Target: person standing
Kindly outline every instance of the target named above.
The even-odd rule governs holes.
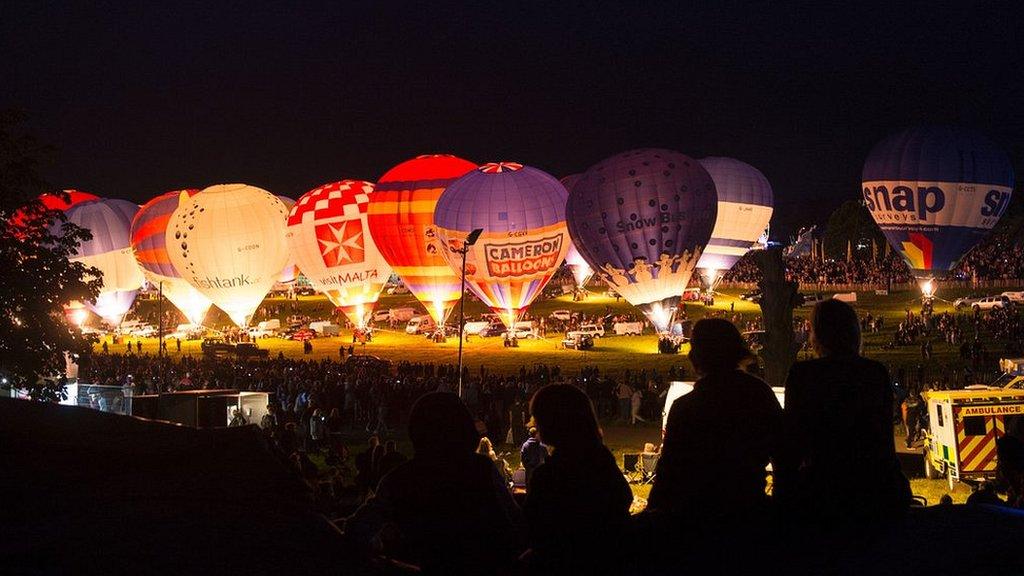
[[[634,389],[630,399],[631,407],[630,415],[631,425],[635,426],[639,420],[639,422],[646,422],[648,421],[641,416],[642,400],[642,393],[640,388]]]
[[[623,422],[628,422],[630,414],[631,400],[633,391],[625,379],[619,383],[616,389],[616,393],[619,407],[619,420]]]
[[[526,441],[522,444],[520,452],[521,459],[521,463],[526,472],[526,480],[528,485],[533,472],[547,460],[548,453],[546,448],[537,437],[537,429],[532,427],[528,431],[529,435]]]

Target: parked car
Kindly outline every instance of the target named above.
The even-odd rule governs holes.
[[[509,332],[511,332],[515,339],[537,338],[537,334],[535,326],[532,321],[520,321],[515,323],[513,330],[504,332],[505,339],[509,337]]]
[[[491,326],[491,322],[483,320],[477,321],[466,322],[464,328],[466,334],[473,335],[482,335],[481,332],[486,331]]]
[[[216,357],[229,355],[235,351],[234,346],[226,342],[223,338],[215,337],[204,338],[201,344],[201,350],[204,356],[209,357]]]
[[[260,348],[255,342],[240,342],[235,344],[234,352],[237,357],[244,358],[251,357],[264,358],[269,357],[269,350],[264,348]]]
[[[1006,296],[998,295],[983,298],[971,305],[972,309],[976,311],[983,311],[995,309],[1001,309],[1009,307],[1012,305],[1010,301]]]
[[[415,316],[417,317],[410,318],[406,326],[405,330],[407,334],[422,334],[426,332],[430,332],[434,330],[434,322],[430,316]]]
[[[1016,304],[1024,304],[1024,291],[1008,291],[1001,294],[1001,295],[1006,297],[1011,303]]]
[[[750,292],[741,294],[740,297],[741,300],[749,301],[755,303],[759,303],[762,297],[762,294],[760,290],[755,290]]]
[[[594,344],[594,338],[587,334],[577,334],[571,337],[568,336],[562,340],[563,347],[572,349],[583,350],[593,348]]]
[[[349,367],[362,367],[380,370],[390,371],[392,363],[389,361],[373,355],[363,354],[355,354],[348,357],[344,364]]]
[[[967,296],[955,299],[954,302],[954,308],[958,309],[970,307],[974,304],[980,301],[985,297],[980,295],[972,294]]]
[[[583,324],[579,329],[567,332],[566,337],[571,338],[579,334],[588,335],[592,337],[603,337],[605,333],[603,326],[596,324]]]
[[[549,314],[549,318],[561,321],[570,321],[573,315],[572,312],[566,309],[561,309],[553,311]]]
[[[289,339],[299,341],[303,341],[317,338],[317,334],[315,331],[308,328],[304,328],[295,331],[290,334]]]

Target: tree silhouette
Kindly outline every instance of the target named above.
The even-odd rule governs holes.
[[[91,341],[65,318],[63,306],[73,301],[87,301],[95,298],[102,283],[97,270],[69,261],[81,241],[90,239],[89,232],[67,222],[60,210],[48,210],[37,198],[50,188],[38,173],[39,158],[46,150],[20,130],[21,114],[3,111],[0,115],[0,266],[5,280],[0,283],[0,387],[26,390],[33,399],[56,400],[65,397],[62,377],[66,367],[66,353],[75,359],[91,350]],[[62,232],[56,235],[50,230],[55,222],[62,222]]]

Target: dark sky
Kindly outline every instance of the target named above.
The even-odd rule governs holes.
[[[646,146],[670,147],[694,156],[734,156],[760,168],[776,191],[776,231],[785,234],[801,223],[822,219],[843,200],[856,197],[862,161],[873,144],[891,132],[915,124],[956,122],[981,128],[1009,152],[1019,173],[1024,172],[1024,49],[1019,37],[1024,23],[1013,2],[896,3],[794,8],[787,2],[639,2],[561,1],[408,5],[370,0],[351,4],[306,2],[302,8],[257,6],[255,2],[176,2],[165,8],[124,7],[114,2],[72,3],[32,1],[0,3],[0,107],[26,110],[31,133],[57,149],[46,175],[55,186],[141,201],[170,189],[241,180],[293,198],[322,183],[343,178],[375,179],[391,166],[418,153],[452,152],[477,162],[515,159],[561,176],[578,171],[617,151]]]

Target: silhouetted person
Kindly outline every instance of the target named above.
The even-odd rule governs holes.
[[[387,440],[384,446],[384,450],[377,467],[377,473],[380,478],[384,477],[392,470],[408,460],[407,458],[397,450],[397,443],[393,440]]]
[[[648,505],[649,509],[670,515],[685,525],[700,523],[704,519],[726,519],[744,516],[763,509],[767,505],[765,469],[778,444],[782,413],[778,402],[769,386],[763,381],[740,370],[740,364],[750,358],[751,354],[735,326],[724,319],[704,319],[694,324],[689,357],[700,377],[695,383],[692,391],[676,400],[669,411],[663,447]]]
[[[367,449],[356,456],[354,462],[357,473],[355,480],[357,487],[363,492],[376,488],[373,478],[373,453],[380,443],[377,435],[369,436]]]
[[[544,463],[548,456],[548,451],[537,437],[537,429],[532,426],[529,430],[529,435],[526,440],[522,445],[520,451],[521,463],[525,470],[527,483],[528,483],[533,473],[540,465]]]
[[[452,393],[429,393],[417,400],[411,411],[408,432],[414,448],[414,458],[394,469],[381,480],[375,494],[346,521],[345,536],[366,551],[376,547],[389,556],[421,567],[426,574],[491,574],[512,563],[518,551],[524,525],[521,513],[489,458],[475,453],[478,439],[470,414],[459,398]]]
[[[816,305],[811,315],[811,342],[819,358],[796,363],[791,369],[786,383],[783,451],[775,466],[774,495],[790,509],[827,522],[852,522],[888,517],[904,512],[912,502],[909,483],[901,471],[894,447],[892,420],[894,397],[889,375],[884,365],[860,356],[861,335],[856,313],[848,304],[837,300],[826,300]]]
[[[530,480],[524,509],[529,525],[529,540],[532,551],[527,560],[533,571],[541,573],[579,574],[616,573],[628,551],[625,536],[632,494],[610,451],[604,446],[592,405],[584,393],[573,385],[555,384],[543,388],[534,395],[530,406],[540,440],[554,449],[545,462],[535,470]]]

